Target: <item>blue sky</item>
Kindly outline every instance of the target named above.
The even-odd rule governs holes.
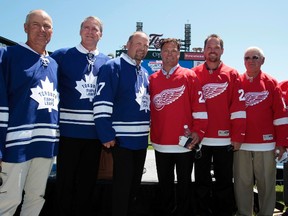
[[[98,16],[104,23],[103,37],[98,45],[99,50],[106,54],[113,53],[126,43],[128,36],[136,30],[136,22],[143,22],[143,29],[148,35],[154,33],[163,34],[163,37],[172,37],[184,39],[184,24],[191,23],[191,47],[203,47],[203,42],[207,35],[214,33],[220,34],[224,41],[224,53],[222,57],[223,62],[237,69],[240,73],[244,72],[243,56],[245,49],[251,46],[257,46],[263,49],[266,59],[262,69],[274,77],[279,81],[288,80],[288,39],[288,5],[287,0],[268,1],[252,0],[233,1],[229,0],[208,1],[178,0],[147,0],[143,1],[131,0],[49,0],[45,1],[29,0],[23,1],[1,0],[1,8],[0,35],[16,42],[26,42],[26,37],[23,26],[26,14],[33,9],[45,9],[51,16],[54,23],[54,35],[48,46],[49,51],[64,47],[72,47],[80,42],[79,30],[80,24],[84,18],[91,15]]]

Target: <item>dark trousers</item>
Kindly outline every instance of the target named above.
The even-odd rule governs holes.
[[[193,203],[191,200],[193,192],[192,191],[191,177],[193,166],[194,156],[194,152],[180,153],[163,153],[155,151],[156,164],[159,183],[161,191],[160,199],[161,201],[161,215],[169,216],[173,214],[179,216],[193,215],[193,207],[190,209]],[[174,169],[176,165],[177,183],[175,191],[175,182]]]
[[[137,199],[137,194],[141,181],[146,155],[147,149],[139,150],[132,150],[124,148],[118,146],[112,147],[113,163],[113,178],[112,201],[112,216],[125,216],[129,215],[130,208],[132,203]]]
[[[235,209],[235,202],[233,186],[233,151],[228,150],[227,146],[202,146],[202,158],[195,160],[195,177],[196,199],[198,202],[198,212],[200,216],[208,216],[212,215],[217,216],[231,216]],[[214,180],[212,184],[211,168],[213,168],[214,174]]]
[[[102,147],[101,142],[95,139],[78,139],[74,138],[60,137],[59,149],[59,153],[57,157],[57,173],[56,177],[57,199],[57,213],[59,216],[94,215],[98,203],[93,203],[93,196],[98,174],[99,161]]]

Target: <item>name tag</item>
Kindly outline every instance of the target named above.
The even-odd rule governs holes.
[[[218,136],[224,137],[228,137],[230,135],[229,130],[218,130]]]
[[[269,141],[273,140],[273,135],[271,134],[265,134],[267,135],[263,135],[263,140],[265,141]]]

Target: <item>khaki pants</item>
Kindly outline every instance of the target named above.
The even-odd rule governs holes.
[[[253,192],[254,182],[257,187],[259,200],[259,213],[256,215],[263,216],[269,216],[273,215],[276,199],[275,185],[276,183],[276,164],[275,160],[274,151],[266,151],[260,152],[240,150],[234,153],[234,186],[236,202],[238,208],[237,215],[240,216],[251,216],[253,211]]]
[[[21,210],[21,216],[38,216],[45,202],[44,197],[47,180],[49,176],[53,163],[53,158],[49,159],[45,158],[36,158],[25,162],[19,163],[8,163],[2,162],[2,171],[8,174],[6,175],[2,175],[3,179],[3,184],[0,188],[0,208],[0,216],[10,216],[14,214],[19,204],[21,203],[23,189],[25,192],[25,194]]]

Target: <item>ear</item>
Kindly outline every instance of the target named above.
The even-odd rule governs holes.
[[[265,57],[263,57],[261,65],[263,65],[265,61]]]
[[[129,40],[126,44],[126,49],[129,49],[130,45],[130,44]]]
[[[28,26],[25,22],[24,25],[24,30],[26,34],[28,30]]]

